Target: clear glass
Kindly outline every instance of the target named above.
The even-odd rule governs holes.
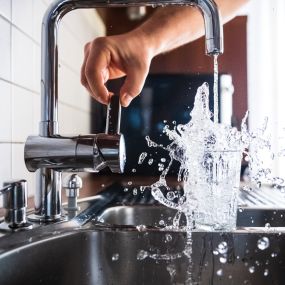
[[[193,220],[194,229],[213,231],[213,230],[228,231],[234,230],[236,226],[237,208],[237,197],[240,180],[241,158],[241,151],[212,151],[204,154],[201,162],[195,173],[190,174],[184,184],[184,188],[190,213]]]

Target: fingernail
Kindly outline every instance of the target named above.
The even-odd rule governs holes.
[[[122,105],[126,107],[129,106],[129,105],[133,99],[133,97],[126,93],[125,93],[122,98],[122,103],[123,103]]]

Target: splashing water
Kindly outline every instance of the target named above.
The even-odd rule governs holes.
[[[243,153],[249,164],[250,178],[258,187],[262,180],[280,187],[285,187],[285,180],[274,176],[269,168],[264,168],[261,152],[269,152],[269,156],[273,159],[274,155],[271,151],[270,139],[266,132],[268,118],[264,122],[262,127],[253,132],[249,131],[246,124],[248,116],[248,111],[242,121],[240,131],[228,125],[220,124],[212,121],[213,116],[209,108],[209,85],[205,83],[198,89],[195,99],[194,106],[190,114],[191,119],[186,125],[176,125],[171,130],[167,124],[163,131],[172,142],[166,146],[159,145],[148,137],[146,139],[149,147],[162,148],[168,152],[170,159],[169,163],[164,165],[159,181],[151,185],[152,194],[154,198],[164,205],[178,210],[186,215],[189,229],[193,230],[195,228],[207,230],[231,230],[235,228],[236,218],[237,191],[239,187],[241,158]],[[184,181],[184,195],[176,199],[166,183],[166,177],[173,162],[178,161],[180,165],[178,181]],[[279,151],[279,155],[283,155],[283,151]],[[162,189],[170,194],[165,193]]]
[[[160,160],[164,163],[159,180],[150,186],[153,197],[163,205],[178,210],[177,214],[173,221],[173,227],[179,227],[180,214],[184,213],[186,218],[186,227],[187,237],[186,244],[183,254],[188,257],[190,266],[187,271],[187,284],[192,284],[192,231],[196,229],[229,231],[235,228],[237,208],[237,194],[240,178],[240,166],[243,153],[249,164],[250,175],[256,185],[260,185],[263,178],[280,187],[285,187],[285,179],[274,177],[270,169],[263,167],[263,162],[260,155],[261,151],[269,152],[273,160],[274,155],[271,151],[270,139],[266,136],[267,118],[261,128],[254,132],[249,132],[246,124],[248,116],[248,111],[242,121],[240,131],[230,126],[218,123],[218,100],[214,101],[214,119],[209,107],[209,85],[205,83],[198,89],[195,99],[194,106],[190,114],[191,119],[186,125],[175,125],[172,130],[166,124],[164,132],[172,142],[166,146],[159,145],[146,136],[148,146],[154,148],[162,148],[168,152],[170,160]],[[167,185],[166,177],[174,161],[178,161],[180,165],[178,176],[178,181],[184,183],[184,192],[182,196],[177,194]],[[219,257],[220,263],[227,263],[227,243],[221,243],[215,251]],[[265,237],[258,241],[257,245],[260,250],[266,249],[269,245],[269,240]],[[138,259],[143,259],[147,257],[156,258],[155,254],[144,251],[138,253]],[[215,60],[214,94],[217,98],[217,84],[216,75],[218,71]],[[215,273],[219,276],[223,276],[223,272],[221,268]],[[285,156],[284,151],[279,151],[278,156]],[[150,166],[153,162],[153,157],[147,161]],[[249,272],[254,274],[255,268],[251,267]],[[268,275],[268,271],[264,271],[264,276]],[[169,258],[174,259],[182,255]]]
[[[239,174],[241,155],[244,145],[241,132],[236,129],[226,125],[218,124],[212,121],[212,114],[209,108],[209,86],[205,82],[198,90],[195,99],[194,106],[190,114],[191,118],[190,122],[185,125],[179,125],[172,130],[167,127],[163,130],[172,142],[171,144],[163,148],[168,151],[170,158],[170,163],[166,166],[162,172],[159,180],[151,186],[152,194],[156,200],[165,205],[183,212],[186,216],[187,222],[187,227],[191,230],[196,227],[207,229],[221,229],[230,230],[234,227],[236,211],[236,190],[239,184]],[[169,190],[165,178],[174,160],[180,162],[180,169],[178,175],[178,181],[184,181],[184,195],[180,197],[176,203],[173,200],[173,195],[164,195],[161,190],[163,188]],[[147,137],[149,147],[162,147],[153,142]],[[223,191],[226,187],[227,192]]]

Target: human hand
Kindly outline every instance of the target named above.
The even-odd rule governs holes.
[[[153,52],[142,34],[138,31],[134,31],[120,35],[105,37],[100,37],[86,44],[84,52],[84,60],[81,71],[81,82],[96,100],[104,104],[108,104],[111,94],[106,87],[105,84],[108,80],[122,77],[126,75],[126,79],[120,91],[120,101],[122,106],[127,107],[135,96],[136,97],[141,91],[148,73],[151,60],[153,56]]]

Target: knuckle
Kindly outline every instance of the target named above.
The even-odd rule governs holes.
[[[107,45],[107,41],[106,37],[98,37],[94,39],[92,43],[92,48],[102,48],[106,46]]]

